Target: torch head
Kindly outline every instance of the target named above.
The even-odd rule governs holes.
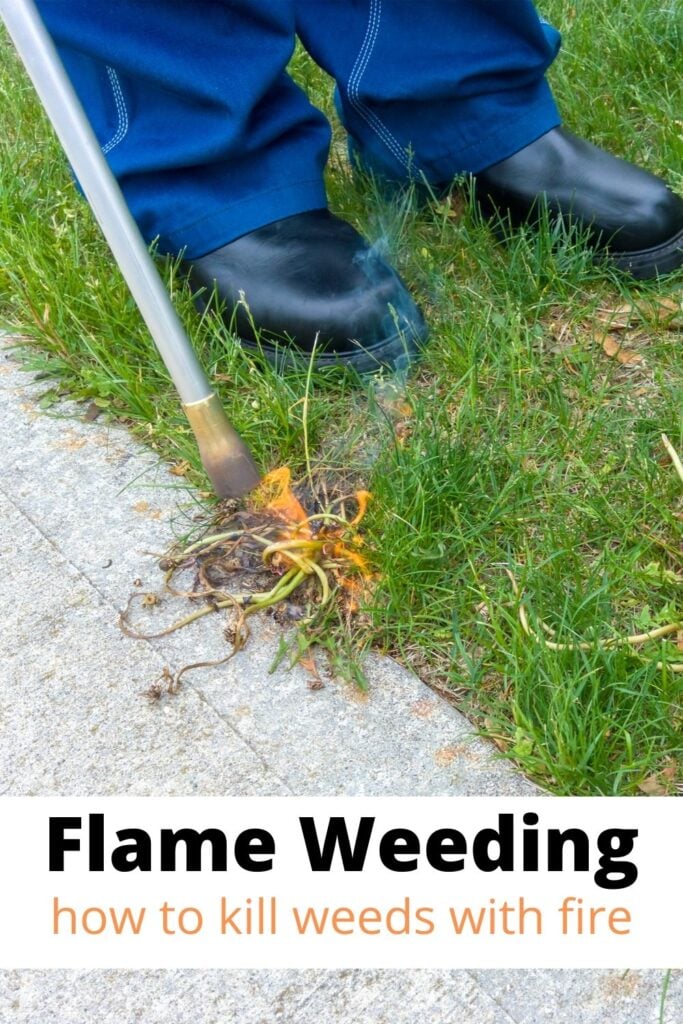
[[[255,488],[260,481],[261,475],[249,450],[228,420],[220,400],[214,392],[196,402],[184,404],[183,408],[197,440],[201,460],[218,498],[240,498]]]

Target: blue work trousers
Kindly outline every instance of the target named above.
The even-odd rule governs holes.
[[[160,251],[199,256],[273,220],[326,205],[323,173],[330,142],[329,124],[285,71],[298,35],[314,60],[336,80],[339,112],[361,159],[395,179],[422,176],[434,183],[449,182],[457,173],[477,171],[507,157],[560,123],[544,73],[559,49],[559,33],[540,20],[530,0],[43,0],[38,4],[134,216],[147,240],[157,239]]]

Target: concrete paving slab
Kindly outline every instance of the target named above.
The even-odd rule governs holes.
[[[552,970],[534,970],[517,972],[491,970],[468,972],[473,979],[516,1024],[562,1024],[576,1021],[582,1024],[660,1024],[660,1002],[664,977],[662,971]],[[662,1019],[669,1024],[679,1024],[683,1017],[683,972],[677,970],[671,976],[665,1002],[665,1013]]]
[[[205,620],[192,631],[154,642],[134,641],[121,635],[115,621],[137,580],[151,590],[160,583],[156,560],[175,532],[186,532],[197,506],[152,455],[131,442],[124,430],[39,414],[35,398],[43,389],[24,373],[0,339],[0,557],[5,570],[0,581],[2,673],[0,680],[0,794],[324,794],[525,795],[536,791],[477,738],[463,717],[390,659],[371,658],[369,696],[332,682],[312,693],[302,670],[268,672],[280,635],[272,622],[262,625],[251,646],[225,666],[192,675],[175,699],[151,704],[140,694],[165,667],[225,655],[217,623]],[[549,1020],[609,1024],[658,1024],[662,972],[566,971],[264,971],[0,971],[0,1020],[20,1024],[90,1024],[91,1020],[186,1024],[270,1024],[274,1021],[349,1023],[356,1022],[461,1021],[466,1024],[529,1024]],[[680,972],[672,979],[664,1022],[683,1020],[683,986]]]
[[[557,1024],[680,1024],[683,1007],[683,979],[680,972],[671,980],[664,1015],[660,1018],[661,972],[573,971],[452,971],[76,971],[61,970],[0,972],[0,1019],[19,1024],[90,1024],[94,1021],[133,1024],[322,1024],[423,1024],[540,1024],[552,1020]]]
[[[0,793],[7,795],[135,794],[140,795],[287,795],[290,789],[264,764],[261,758],[188,686],[175,699],[158,706],[142,696],[144,689],[163,671],[164,661],[148,644],[133,642],[120,633],[111,606],[6,497],[0,493],[0,561],[13,569],[0,575],[0,649],[3,653],[2,683],[0,687]]]

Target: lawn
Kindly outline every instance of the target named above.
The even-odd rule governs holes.
[[[245,355],[214,318],[196,316],[188,290],[169,263],[163,269],[179,312],[237,427],[264,469],[286,463],[298,474],[359,481],[375,495],[364,523],[366,545],[377,579],[349,634],[329,613],[308,630],[331,647],[338,666],[371,645],[396,657],[443,691],[529,775],[557,794],[675,793],[683,782],[683,675],[671,665],[683,660],[683,628],[640,646],[613,641],[683,620],[683,487],[660,435],[683,453],[681,319],[682,272],[654,284],[636,285],[593,263],[581,240],[560,235],[552,224],[500,240],[480,221],[461,189],[437,198],[406,192],[389,200],[348,166],[343,132],[336,123],[327,185],[332,208],[385,248],[429,316],[432,343],[408,381],[359,381],[339,371],[276,373]],[[190,465],[188,478],[206,488],[194,445],[172,387],[87,208],[77,195],[58,147],[4,35],[0,90],[0,323],[26,340],[21,353],[44,376],[46,411],[66,393],[96,403],[105,416],[123,419],[167,460]],[[543,10],[563,30],[565,47],[550,76],[568,127],[666,177],[683,195],[683,4],[678,0],[563,4],[553,0]],[[331,84],[300,51],[291,68],[318,104],[331,114]]]

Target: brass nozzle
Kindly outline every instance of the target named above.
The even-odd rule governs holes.
[[[182,406],[196,438],[202,463],[210,479],[216,494],[221,498],[238,498],[255,488],[260,480],[260,474],[249,450],[228,420],[218,396],[212,392],[206,398]]]

